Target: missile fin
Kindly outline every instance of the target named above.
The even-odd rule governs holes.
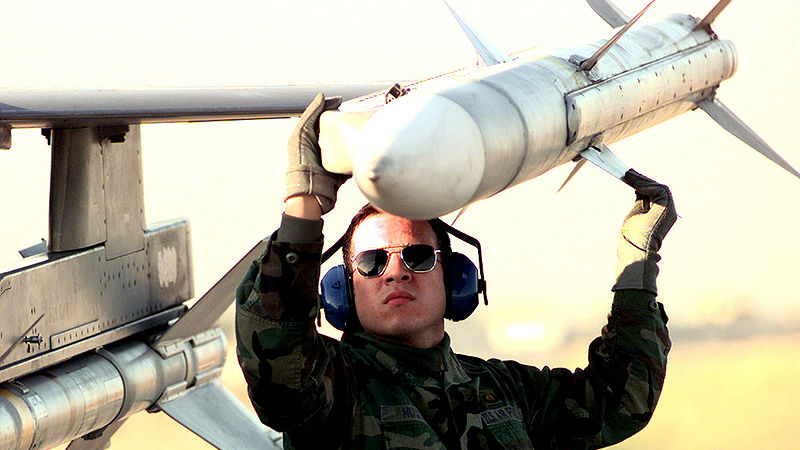
[[[562,184],[557,191],[557,193],[562,191],[567,184],[578,172],[585,164],[587,160],[583,158],[576,163],[576,164],[573,169]]]
[[[587,2],[594,11],[613,28],[617,28],[624,25],[629,22],[630,18],[625,14],[615,5],[609,0],[587,0]]]
[[[65,450],[103,450],[110,447],[110,438],[123,424],[128,419],[123,419],[112,422],[102,429],[90,433],[86,436],[74,440],[67,446]]]
[[[606,54],[611,47],[642,17],[645,12],[656,0],[651,0],[640,12],[629,21],[609,40],[604,44],[591,56],[580,64],[580,69],[584,71],[590,71],[596,64],[599,59]]]
[[[461,27],[464,32],[466,33],[480,57],[484,62],[486,66],[494,65],[500,63],[510,61],[509,57],[481,35],[472,27],[468,24],[463,19],[446,0],[443,1]]]
[[[709,32],[712,31],[710,27],[713,22],[722,11],[732,0],[720,0],[704,18],[695,26],[694,31],[704,29]]]
[[[608,147],[600,143],[598,146],[591,146],[580,153],[580,156],[590,161],[616,178],[621,180],[630,167],[626,165],[614,155]]]
[[[253,261],[259,257],[266,249],[267,240],[261,240],[210,289],[171,327],[152,344],[154,348],[165,346],[170,342],[188,338],[212,327],[212,326],[233,301],[236,288],[246,274]]]
[[[761,138],[738,117],[721,102],[717,98],[702,100],[697,105],[704,111],[724,129],[787,171],[800,178],[800,173],[796,170]]]
[[[280,434],[268,428],[257,420],[228,390],[223,387],[220,378],[212,382],[192,389],[180,396],[164,403],[159,402],[158,405],[167,415],[217,448],[223,450],[234,450],[246,448],[273,449],[282,449],[279,444]]]
[[[450,224],[450,226],[454,226],[458,219],[465,213],[469,206],[470,205],[468,205],[461,208],[456,216]]]

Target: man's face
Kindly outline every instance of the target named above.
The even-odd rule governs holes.
[[[366,331],[382,339],[422,348],[427,348],[439,343],[444,335],[444,316],[446,301],[441,260],[432,271],[425,273],[414,273],[401,262],[400,253],[392,253],[385,270],[379,277],[366,278],[354,269],[353,278],[354,296],[358,318]],[[392,252],[410,244],[428,244],[438,249],[437,237],[430,225],[423,221],[410,221],[404,218],[382,213],[369,216],[356,229],[353,235],[350,254],[354,257],[363,251],[379,248],[388,248]]]

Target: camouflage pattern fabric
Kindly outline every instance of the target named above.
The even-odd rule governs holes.
[[[452,353],[448,336],[438,346],[423,350],[381,341],[364,332],[346,334],[341,342],[316,333],[315,321],[320,307],[317,291],[322,243],[292,244],[273,240],[265,253],[252,267],[237,291],[236,323],[238,356],[256,412],[265,424],[284,433],[286,449],[592,449],[614,444],[641,430],[651,418],[663,384],[670,342],[666,327],[667,316],[653,294],[642,290],[616,291],[607,325],[589,347],[589,365],[584,369],[537,368],[512,361],[487,360]]]

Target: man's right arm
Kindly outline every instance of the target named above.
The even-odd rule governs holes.
[[[283,240],[282,235],[314,234],[314,228],[321,230],[321,221],[309,221],[284,215],[280,231],[273,234],[266,251],[252,266],[237,291],[236,314],[237,353],[248,387],[248,391],[256,411],[263,422],[281,431],[290,429],[322,410],[330,409],[330,405],[325,406],[324,382],[328,350],[316,332],[314,321],[318,312],[316,281],[319,277],[319,259],[322,247],[321,231],[316,231],[318,238],[308,239],[304,242]]]
[[[317,141],[318,119],[323,110],[337,107],[340,99],[326,100],[320,93],[301,117],[288,145],[285,210],[279,230],[272,235],[266,251],[252,266],[237,291],[236,316],[237,354],[248,386],[248,393],[262,422],[277,430],[290,432],[293,443],[324,435],[331,443],[346,426],[336,422],[349,416],[334,413],[334,408],[346,408],[351,395],[336,390],[348,390],[349,383],[334,379],[334,374],[340,377],[345,373],[337,341],[318,335],[314,321],[319,315],[318,283],[323,242],[321,216],[335,205],[337,188],[348,178],[329,173],[322,168],[320,150]]]

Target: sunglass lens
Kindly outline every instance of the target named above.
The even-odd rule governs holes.
[[[388,253],[382,249],[375,249],[362,252],[357,256],[355,261],[357,270],[365,277],[374,277],[379,275],[383,272],[388,260]]]
[[[403,260],[409,269],[416,272],[423,272],[430,271],[434,266],[436,262],[435,251],[433,247],[425,244],[413,244],[415,245],[410,245],[403,249],[402,254]]]

